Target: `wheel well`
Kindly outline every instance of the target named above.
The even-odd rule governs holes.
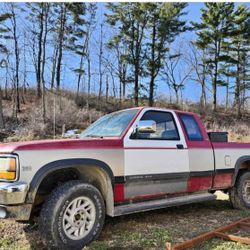
[[[250,159],[248,160],[247,160],[241,163],[239,169],[242,170],[250,169]]]
[[[236,172],[235,180],[234,184],[235,184],[238,178],[244,173],[248,170],[249,172],[250,168],[250,158],[248,159],[243,161],[239,163],[236,167],[236,171],[237,171],[238,168],[238,172]]]
[[[113,214],[113,204],[114,204],[112,183],[109,176],[106,171],[102,169],[97,166],[69,166],[68,168],[58,169],[54,171],[49,173],[41,182],[37,190],[34,201],[34,211],[39,212],[42,204],[46,198],[52,191],[52,190],[66,182],[72,180],[82,180],[83,182],[91,184],[97,188],[101,193],[103,197],[106,207],[106,212],[109,216]]]

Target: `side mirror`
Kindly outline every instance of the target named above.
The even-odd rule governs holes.
[[[144,121],[139,121],[139,124],[137,130],[140,133],[155,133],[156,131],[156,122],[152,120],[142,120]]]

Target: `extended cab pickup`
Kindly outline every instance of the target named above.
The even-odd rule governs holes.
[[[221,190],[229,193],[231,202],[234,207],[242,209],[250,208],[250,143],[243,144],[237,143],[226,143],[225,135],[220,138],[221,134],[209,136],[198,116],[192,113],[155,108],[146,108],[142,107],[124,110],[106,115],[94,123],[82,133],[80,139],[24,142],[5,144],[0,145],[0,218],[14,218],[18,221],[25,221],[38,217],[39,226],[41,233],[49,246],[59,249],[79,249],[98,237],[104,223],[105,215],[114,216],[207,200],[215,199],[214,191]]]

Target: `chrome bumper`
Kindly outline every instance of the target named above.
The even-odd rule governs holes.
[[[28,186],[26,183],[22,182],[18,182],[8,183],[3,182],[1,183],[0,184],[0,204],[3,205],[8,205],[21,204],[25,202],[26,195],[28,190]]]
[[[28,186],[26,183],[22,182],[16,182],[10,183],[4,182],[0,182],[0,219],[3,219],[12,218],[16,220],[26,221],[29,220],[32,208],[32,204],[25,204],[26,195],[28,191]]]

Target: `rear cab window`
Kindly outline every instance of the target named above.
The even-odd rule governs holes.
[[[184,128],[187,136],[190,141],[203,141],[203,138],[202,133],[200,129],[198,124],[193,115],[185,114],[180,114],[179,116],[183,125]]]

